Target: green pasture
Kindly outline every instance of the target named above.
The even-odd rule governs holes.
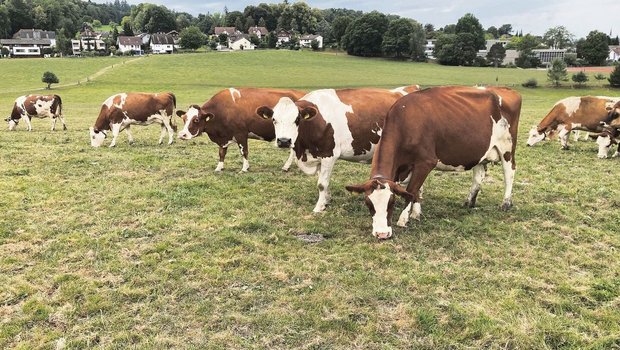
[[[308,52],[261,51],[120,58],[0,59],[0,116],[4,119],[17,95],[42,92],[41,75],[48,69],[62,80],[51,92],[61,95],[69,130],[50,132],[50,120],[33,120],[34,131],[0,129],[0,348],[37,349],[167,349],[171,348],[218,349],[620,349],[620,190],[617,185],[618,159],[598,160],[594,142],[572,141],[572,149],[562,152],[556,140],[525,148],[528,129],[539,121],[559,98],[575,95],[620,95],[599,85],[584,89],[522,89],[519,84],[532,77],[546,85],[545,70],[531,70],[452,67]],[[432,173],[425,185],[422,220],[396,229],[393,240],[379,242],[371,236],[371,218],[360,197],[348,194],[343,186],[366,180],[370,170],[368,165],[338,162],[331,181],[332,201],[324,215],[310,213],[317,199],[316,180],[293,167],[289,174],[279,171],[288,154],[266,142],[250,141],[250,173],[240,174],[241,158],[234,145],[229,149],[224,172],[216,175],[217,147],[205,137],[158,147],[159,126],[131,128],[137,143],[130,147],[123,132],[116,148],[90,148],[88,132],[105,97],[124,91],[174,91],[180,108],[205,101],[221,88],[250,86],[306,89],[373,86],[391,88],[403,85],[496,84],[514,86],[524,97],[519,136],[513,210],[499,212],[503,191],[501,166],[491,167],[475,210],[461,207],[471,184],[471,173]],[[320,233],[326,240],[308,244],[296,236]]]

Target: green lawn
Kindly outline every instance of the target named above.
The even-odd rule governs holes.
[[[69,131],[49,132],[49,120],[33,120],[34,132],[0,130],[0,348],[80,348],[341,349],[497,349],[620,348],[620,191],[616,185],[618,159],[598,160],[594,142],[572,142],[572,150],[562,151],[556,141],[525,148],[528,129],[540,120],[558,99],[571,95],[620,95],[600,87],[585,89],[522,89],[518,84],[532,77],[545,84],[546,71],[451,67],[307,52],[264,51],[143,57],[133,62],[126,58],[0,60],[0,116],[7,116],[17,95],[38,92],[43,71],[54,71],[64,84],[80,79],[83,83],[51,90],[62,96]],[[332,201],[326,213],[314,216],[311,211],[317,198],[316,179],[296,170],[284,174],[279,170],[288,154],[265,142],[250,141],[250,173],[240,175],[241,156],[231,147],[223,174],[214,174],[218,149],[205,137],[158,147],[159,127],[133,127],[136,144],[130,147],[123,132],[115,149],[90,147],[87,128],[93,124],[103,99],[122,91],[173,91],[180,108],[207,100],[215,91],[232,86],[289,87],[304,89],[343,87],[496,83],[501,84],[514,85],[524,95],[512,211],[499,212],[504,183],[500,166],[491,167],[475,210],[460,207],[470,187],[471,173],[432,173],[426,182],[422,221],[395,230],[395,238],[381,243],[370,235],[371,218],[360,197],[349,195],[343,186],[367,179],[369,165],[338,162],[331,180]],[[326,240],[310,245],[296,238],[300,234],[322,234]],[[85,83],[86,77],[114,64],[101,75]]]

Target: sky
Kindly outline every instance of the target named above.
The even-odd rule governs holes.
[[[393,14],[414,19],[423,24],[432,23],[437,29],[446,25],[455,23],[466,13],[473,13],[479,20],[484,28],[506,24],[512,24],[514,30],[541,36],[548,28],[563,25],[578,38],[587,36],[590,31],[597,30],[615,36],[620,34],[620,0],[518,0],[514,1],[496,0],[402,0],[380,1],[356,0],[307,0],[308,5],[314,8],[324,9],[329,8],[344,8],[368,12],[375,10],[387,14]],[[243,11],[247,5],[257,5],[262,2],[269,3],[278,3],[282,0],[258,0],[254,1],[243,0],[208,1],[202,0],[128,0],[129,5],[145,2],[164,5],[169,9],[192,14],[222,12],[225,6],[231,11]],[[289,0],[291,4],[297,1]]]

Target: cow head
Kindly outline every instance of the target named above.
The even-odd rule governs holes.
[[[594,139],[595,139],[598,146],[598,155],[597,153],[598,158],[603,159],[607,158],[609,151],[613,145],[618,143],[616,139],[618,133],[615,128],[611,128],[606,123],[602,132],[595,134],[590,134],[589,136]]]
[[[188,108],[187,112],[179,110],[175,113],[184,121],[184,126],[183,130],[178,133],[178,137],[184,140],[188,140],[198,136],[205,130],[208,121],[212,119],[215,116],[211,113],[204,113],[198,105],[193,105]]]
[[[612,107],[608,108],[608,114],[607,123],[614,127],[620,127],[620,101],[619,101]]]
[[[282,97],[273,109],[266,106],[259,107],[256,112],[259,116],[265,119],[272,119],[273,121],[278,148],[289,148],[293,146],[297,139],[299,132],[298,128],[302,120],[310,120],[318,114],[318,109],[314,106],[305,101],[299,101],[305,105],[302,107],[297,104],[291,99],[287,97]]]
[[[395,194],[404,198],[409,202],[414,201],[414,196],[399,185],[392,181],[384,179],[372,179],[362,184],[346,186],[346,189],[351,192],[365,194],[365,203],[369,209],[373,220],[372,227],[372,235],[380,239],[389,239],[392,235],[392,230],[391,223],[395,200]]]
[[[8,122],[8,127],[9,131],[13,131],[15,130],[17,125],[18,125],[19,120],[13,120],[10,116],[6,118],[5,121]]]
[[[527,146],[532,146],[537,143],[544,140],[547,136],[545,132],[539,132],[537,126],[533,126],[530,130],[528,135]]]
[[[91,146],[96,147],[101,147],[107,135],[104,131],[95,129],[91,127],[90,126],[89,131]]]

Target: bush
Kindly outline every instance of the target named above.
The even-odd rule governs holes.
[[[547,79],[552,82],[555,87],[559,87],[561,81],[568,81],[567,75],[568,75],[566,67],[566,63],[560,59],[554,59],[551,64],[547,72]]]
[[[620,65],[616,65],[615,69],[613,70],[608,79],[609,82],[611,87],[618,88],[620,87]]]
[[[598,73],[594,75],[594,77],[595,79],[600,81],[606,79],[606,76],[605,75],[601,73]]]
[[[580,72],[573,74],[571,78],[574,82],[576,82],[579,87],[582,87],[589,79],[585,72],[584,71],[580,71]]]
[[[522,87],[531,88],[536,88],[538,87],[538,83],[536,79],[532,78],[530,79],[529,79],[520,85],[524,86]]]
[[[487,60],[483,57],[477,56],[474,60],[472,64],[472,66],[477,67],[484,67],[488,65]]]

